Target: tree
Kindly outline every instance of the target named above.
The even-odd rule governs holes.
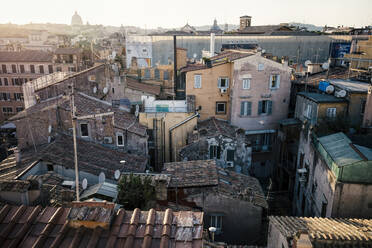
[[[141,208],[139,209],[145,210],[149,209],[154,202],[155,198],[155,190],[154,186],[152,186],[151,182],[151,178],[147,176],[143,177],[136,175],[131,174],[128,176],[122,176],[117,186],[118,190],[118,194],[117,203],[123,205],[125,209],[132,210],[136,208]]]

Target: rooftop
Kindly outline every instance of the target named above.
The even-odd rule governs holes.
[[[348,91],[346,92],[359,93],[367,93],[370,86],[370,84],[364,82],[351,80],[337,79],[333,79],[329,80],[330,83],[331,84],[342,89]]]
[[[5,205],[0,211],[0,227],[3,247],[8,247],[12,245],[16,247],[29,247],[33,246],[42,247],[140,247],[148,248],[155,247],[202,247],[203,219],[203,212],[184,211],[174,212],[169,209],[165,211],[157,211],[153,209],[144,212],[139,209],[132,211],[121,209],[116,212],[113,208],[114,203],[96,202],[73,203],[71,208],[66,208],[14,206]]]
[[[0,191],[2,192],[7,191],[12,192],[16,192],[20,193],[27,192],[32,186],[32,182],[30,181],[17,180],[13,180],[9,179],[10,180],[0,180]]]
[[[143,92],[159,96],[161,91],[161,87],[160,85],[156,85],[139,82],[138,80],[127,77],[126,80],[126,87],[134,90],[138,90]]]
[[[79,54],[81,52],[80,48],[67,47],[65,48],[57,48],[54,53],[57,54],[66,54],[70,55]]]
[[[357,247],[366,247],[372,243],[372,220],[366,219],[342,219],[320,218],[297,217],[279,216],[269,216],[270,223],[276,227],[285,238],[293,238],[298,232],[303,231],[308,232],[310,240],[313,244],[317,244],[321,243],[326,246],[336,246],[341,245]],[[329,243],[332,242],[332,245]]]
[[[251,202],[256,205],[267,208],[267,203],[259,181],[255,178],[218,167],[215,160],[196,160],[194,161],[190,161],[166,163],[164,165],[163,173],[170,174],[171,176],[170,188],[181,187],[209,187],[213,189],[218,193],[228,197],[241,199],[242,200]]]
[[[51,64],[53,54],[48,52],[36,50],[27,50],[25,51],[20,51],[16,52],[8,51],[0,51],[0,62],[50,62]]]
[[[250,34],[261,34],[270,35],[276,32],[281,32],[285,31],[290,32],[293,30],[289,28],[289,27],[281,25],[264,25],[260,26],[252,26],[246,27],[242,30],[239,30],[239,33]]]
[[[308,98],[308,99],[318,103],[334,103],[343,102],[347,102],[346,99],[342,98],[338,98],[332,95],[326,94],[317,93],[311,92],[299,92],[298,95]]]

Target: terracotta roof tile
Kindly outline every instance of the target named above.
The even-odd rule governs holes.
[[[157,96],[159,96],[161,91],[161,87],[160,85],[156,85],[140,82],[138,80],[127,77],[126,80],[126,87],[131,89],[136,90],[142,91],[146,93],[153,94]]]
[[[68,55],[78,54],[82,51],[81,50],[80,48],[75,48],[67,47],[65,48],[57,48],[54,53],[57,54],[70,54]]]
[[[0,51],[0,62],[48,62],[52,63],[52,53],[47,52],[43,51],[33,50],[28,50],[26,51],[13,52],[11,51]]]
[[[71,224],[71,214],[74,212],[81,213],[81,221],[89,218],[92,208],[95,212],[98,209],[98,216],[102,216],[101,212],[106,213],[107,208],[111,209],[112,203],[100,203],[102,206],[98,208],[96,203],[81,202],[79,203],[73,203],[72,208],[56,208],[50,207],[42,209],[40,206],[36,207],[27,207],[23,206],[19,207],[6,205],[0,211],[0,216],[4,213],[11,216],[8,220],[0,218],[0,239],[2,239],[2,244],[8,245],[12,244],[16,247],[30,247],[34,245],[37,247],[131,247],[166,247],[177,242],[178,247],[202,247],[202,234],[201,230],[203,226],[203,213],[195,212],[174,212],[167,209],[166,213],[152,209],[149,211],[141,211],[138,209],[131,211],[120,210],[113,213],[107,230],[101,227],[92,228],[86,225],[82,221],[82,226],[77,227]],[[26,215],[31,216],[26,219],[26,223],[23,223]],[[73,221],[79,221],[75,219],[78,216],[74,214]],[[164,235],[160,235],[158,230],[162,231]],[[163,246],[161,246],[161,240],[163,240]]]

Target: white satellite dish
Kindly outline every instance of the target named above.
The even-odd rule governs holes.
[[[326,87],[326,93],[331,94],[334,92],[334,86],[332,85],[330,85]]]
[[[48,127],[48,133],[50,134],[52,130],[52,126],[50,124]]]
[[[120,178],[120,174],[121,174],[119,170],[116,170],[114,174],[115,179],[118,180]]]
[[[308,66],[308,65],[312,63],[310,60],[306,60],[304,64],[307,68]]]
[[[195,58],[196,60],[197,55],[195,52],[193,55],[194,60]]]
[[[347,93],[345,90],[341,90],[337,92],[336,95],[338,97],[345,97]]]
[[[51,143],[51,136],[48,136],[48,143]]]
[[[103,93],[106,94],[108,93],[108,88],[106,87],[103,88]]]
[[[99,175],[98,179],[99,181],[99,183],[104,183],[105,181],[105,175],[102,171]]]
[[[329,63],[326,62],[322,64],[322,68],[325,70],[327,70],[329,67]]]
[[[94,86],[93,91],[94,94],[97,93],[97,87],[95,87]]]
[[[82,188],[85,190],[87,188],[88,182],[86,178],[84,178],[82,182]]]

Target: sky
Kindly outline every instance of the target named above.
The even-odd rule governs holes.
[[[214,0],[130,0],[23,0],[3,1],[0,11],[0,23],[26,24],[31,22],[36,23],[57,23],[70,24],[72,16],[76,10],[82,18],[84,23],[120,26],[136,26],[144,28],[175,28],[180,27],[188,23],[194,26],[211,25],[216,17],[218,24],[239,24],[239,17],[243,15],[252,15],[252,25],[264,25],[294,22],[313,24],[319,26],[337,26],[341,25],[358,27],[372,24],[372,0],[266,0],[255,1],[251,0],[234,0],[230,1]]]

